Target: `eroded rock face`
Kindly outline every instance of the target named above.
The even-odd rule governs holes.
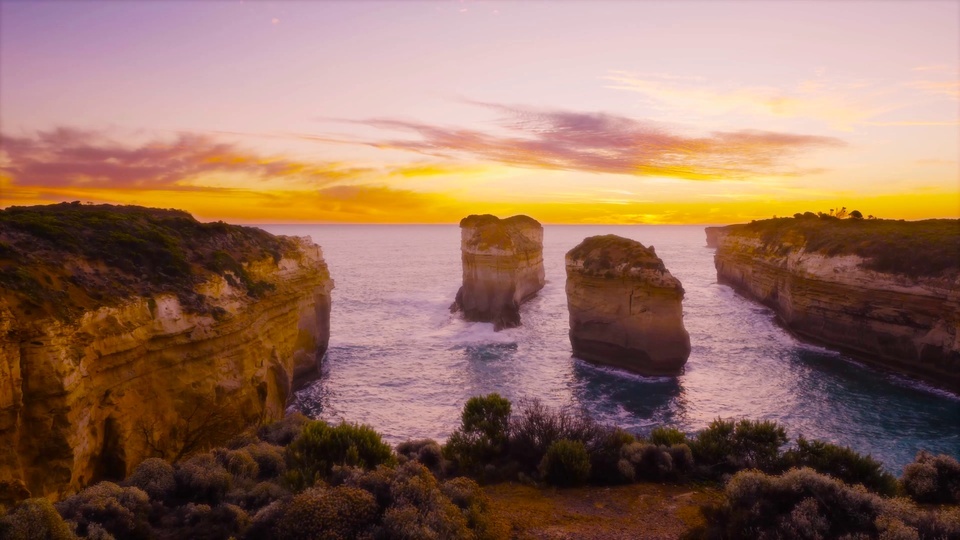
[[[911,277],[864,268],[864,258],[851,254],[833,256],[805,250],[802,237],[784,235],[773,241],[743,226],[729,226],[712,232],[716,246],[715,261],[718,281],[731,286],[740,293],[772,308],[780,322],[799,338],[843,352],[863,361],[916,377],[956,392],[960,391],[960,273],[955,269],[938,276]]]
[[[519,215],[501,220],[491,215],[471,215],[460,221],[463,282],[451,307],[452,311],[462,311],[465,319],[471,321],[492,322],[496,330],[520,325],[519,306],[543,287],[545,282],[542,249],[543,229],[539,222],[527,216]]]
[[[269,254],[243,263],[244,279],[264,290],[253,296],[235,273],[198,273],[194,291],[205,309],[188,308],[175,293],[162,293],[111,300],[108,305],[90,306],[63,319],[29,306],[12,289],[0,289],[0,481],[27,487],[31,495],[59,498],[103,478],[123,478],[145,458],[156,456],[173,459],[192,435],[214,444],[252,422],[281,418],[294,387],[315,378],[329,339],[330,296],[333,284],[319,247],[305,238],[281,238],[285,251],[278,258]],[[212,241],[227,249],[239,233],[225,226]],[[84,275],[79,269],[72,277],[80,284]],[[23,265],[22,269],[30,273],[40,267]]]
[[[679,281],[669,273],[652,247],[646,248],[641,243],[614,235],[588,237],[566,255],[566,288],[570,326],[569,334],[574,355],[585,360],[609,365],[645,375],[675,375],[680,373],[690,353],[689,335],[683,326],[682,303],[684,291]]]

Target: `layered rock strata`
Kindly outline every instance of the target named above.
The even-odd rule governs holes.
[[[529,217],[521,215],[503,219],[490,215],[471,215],[460,221],[463,282],[451,307],[452,312],[462,311],[464,319],[470,321],[493,322],[495,330],[520,326],[519,305],[537,293],[545,285],[545,275],[543,263],[543,228],[540,223]]]
[[[168,234],[170,218],[198,236],[186,235],[180,252],[189,263],[179,285],[164,293],[167,283],[122,282],[121,259],[94,260],[75,250],[57,260],[59,271],[48,263],[60,254],[37,238],[38,254],[15,261],[0,259],[0,278],[8,278],[11,271],[34,280],[29,288],[10,280],[0,292],[0,483],[15,491],[58,498],[102,478],[123,478],[144,458],[157,456],[172,460],[203,445],[220,443],[251,423],[281,418],[294,387],[316,377],[329,337],[330,294],[333,284],[319,247],[306,238],[274,237],[256,229],[218,224],[201,224],[179,212],[174,218],[153,209],[135,218],[116,217],[129,207],[108,207],[102,213],[109,219],[117,218],[117,230],[149,222],[151,234]],[[0,222],[0,243],[8,252],[31,241],[23,220],[13,226]],[[108,295],[99,283],[106,277],[134,286],[144,286],[144,294]],[[69,310],[54,309],[43,300],[58,295]],[[197,265],[202,259],[221,272],[214,272]],[[55,225],[62,217],[37,214]],[[83,238],[84,229],[71,231]]]
[[[670,274],[652,247],[648,248],[636,241],[613,235],[589,237],[566,254],[566,289],[570,328],[569,335],[574,355],[578,358],[627,370],[645,375],[675,375],[681,372],[690,352],[689,335],[683,325],[682,302],[684,291],[679,280]]]
[[[840,351],[868,363],[917,377],[955,392],[960,392],[960,256],[956,249],[960,223],[949,224],[899,223],[845,223],[829,220],[821,226],[839,228],[824,232],[827,240],[815,238],[817,221],[792,223],[781,219],[782,223],[760,223],[707,229],[708,245],[716,246],[715,261],[718,282],[731,286],[740,293],[773,309],[779,321],[800,339]],[[859,249],[877,255],[873,258],[842,250],[842,225],[857,235]],[[949,233],[937,235],[933,247],[917,245],[923,236],[930,237],[934,225]],[[905,245],[897,245],[895,231],[907,234]],[[815,249],[813,241],[833,241],[823,250]],[[929,251],[942,250],[945,256],[938,259]]]

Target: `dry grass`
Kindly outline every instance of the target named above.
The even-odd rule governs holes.
[[[512,539],[625,539],[629,538],[666,539],[678,538],[688,529],[705,524],[700,508],[704,504],[718,501],[722,495],[717,489],[694,485],[671,485],[644,483],[610,487],[591,487],[567,489],[540,488],[514,483],[506,483],[484,487],[485,492],[491,498],[491,513],[509,522]]]

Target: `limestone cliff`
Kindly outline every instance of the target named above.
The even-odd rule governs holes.
[[[452,311],[462,311],[465,319],[471,321],[493,322],[496,330],[520,325],[519,306],[543,287],[545,282],[542,249],[543,229],[539,222],[527,216],[519,215],[501,220],[491,215],[471,215],[460,221],[463,282],[451,307]]]
[[[839,220],[827,217],[770,220],[707,230],[708,243],[716,246],[715,261],[718,281],[772,308],[783,325],[802,339],[841,351],[864,361],[927,380],[956,392],[960,389],[960,221],[936,220],[909,222],[886,220]]]
[[[638,242],[613,235],[589,237],[566,255],[566,287],[570,327],[569,334],[574,355],[582,359],[613,366],[646,375],[674,375],[680,373],[690,353],[690,340],[682,321],[682,301],[684,292],[680,282],[670,274],[652,247],[647,248]]]
[[[56,205],[0,210],[0,392],[0,483],[56,498],[99,479],[124,477],[142,460],[153,455],[171,459],[204,445],[221,443],[248,423],[281,417],[294,386],[315,377],[329,338],[330,293],[333,286],[320,248],[307,239],[274,236],[255,228],[199,223],[183,212],[128,207]]]

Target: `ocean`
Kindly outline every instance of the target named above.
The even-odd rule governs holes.
[[[370,424],[393,443],[414,438],[445,439],[458,424],[461,407],[469,397],[496,392],[514,401],[537,397],[550,406],[575,408],[600,421],[640,433],[664,423],[692,433],[717,418],[773,419],[787,426],[789,435],[826,440],[872,455],[896,474],[922,449],[960,457],[960,397],[890,373],[869,368],[842,355],[799,342],[774,322],[772,311],[742,297],[716,281],[712,248],[707,248],[702,226],[597,226],[547,225],[544,234],[545,287],[521,308],[522,327],[494,332],[491,323],[467,323],[448,310],[461,283],[460,232],[456,225],[262,225],[275,234],[308,236],[321,245],[334,281],[330,344],[319,381],[299,392],[291,407],[313,417]],[[587,236],[613,233],[651,245],[685,287],[684,320],[693,348],[683,375],[675,378],[647,378],[589,364],[571,356],[565,291],[564,254]]]

